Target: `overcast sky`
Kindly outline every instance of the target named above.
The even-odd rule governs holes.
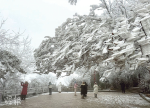
[[[31,44],[33,48],[37,48],[40,44],[44,38],[44,36],[55,36],[55,28],[56,28],[66,21],[67,18],[72,18],[75,13],[77,13],[81,15],[87,14],[89,13],[90,5],[99,3],[99,0],[78,0],[78,1],[77,5],[70,5],[68,2],[68,0],[0,0],[0,17],[4,19],[7,19],[7,21],[4,27],[4,28],[16,31],[17,32],[20,30],[22,33],[25,29],[25,31],[24,35],[27,36],[28,34],[31,39],[32,37],[32,41]]]

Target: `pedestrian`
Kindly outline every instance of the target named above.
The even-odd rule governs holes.
[[[75,81],[74,88],[75,96],[78,96],[76,94],[76,90],[78,86],[76,82]]]
[[[52,85],[50,81],[49,84],[49,95],[52,95]]]
[[[88,87],[87,83],[85,81],[85,87],[86,85],[85,92],[86,90],[85,94],[85,97],[87,97],[87,93]]]
[[[26,81],[25,83],[21,82],[21,86],[23,86],[21,94],[21,100],[25,100],[27,94],[28,82]]]
[[[81,91],[81,98],[84,99],[86,93],[86,89],[85,82],[82,82],[81,87],[80,85]]]
[[[122,93],[125,93],[125,85],[124,81],[121,81],[121,84],[120,82]]]
[[[62,87],[61,81],[58,85],[58,92],[61,93],[61,85]]]
[[[98,90],[98,86],[96,82],[95,82],[93,87],[94,89],[94,97],[97,98]]]

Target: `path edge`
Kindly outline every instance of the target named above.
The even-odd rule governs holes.
[[[145,100],[150,103],[150,100],[147,99],[144,95],[145,94],[139,93],[140,96]]]

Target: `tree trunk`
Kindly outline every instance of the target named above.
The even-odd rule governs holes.
[[[5,88],[3,84],[2,96],[2,101],[6,101],[4,100],[5,94]]]

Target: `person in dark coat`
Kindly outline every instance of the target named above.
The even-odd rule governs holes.
[[[21,82],[21,86],[23,86],[21,94],[21,100],[25,100],[27,94],[28,82],[26,81],[25,83]]]
[[[87,93],[88,87],[87,83],[85,81],[85,87],[86,85],[85,92],[86,90],[85,97],[87,97]]]
[[[86,93],[86,89],[85,82],[83,82],[80,87],[81,89],[81,98],[84,99]]]
[[[122,93],[125,93],[125,85],[124,81],[121,81],[121,84],[120,82]]]

